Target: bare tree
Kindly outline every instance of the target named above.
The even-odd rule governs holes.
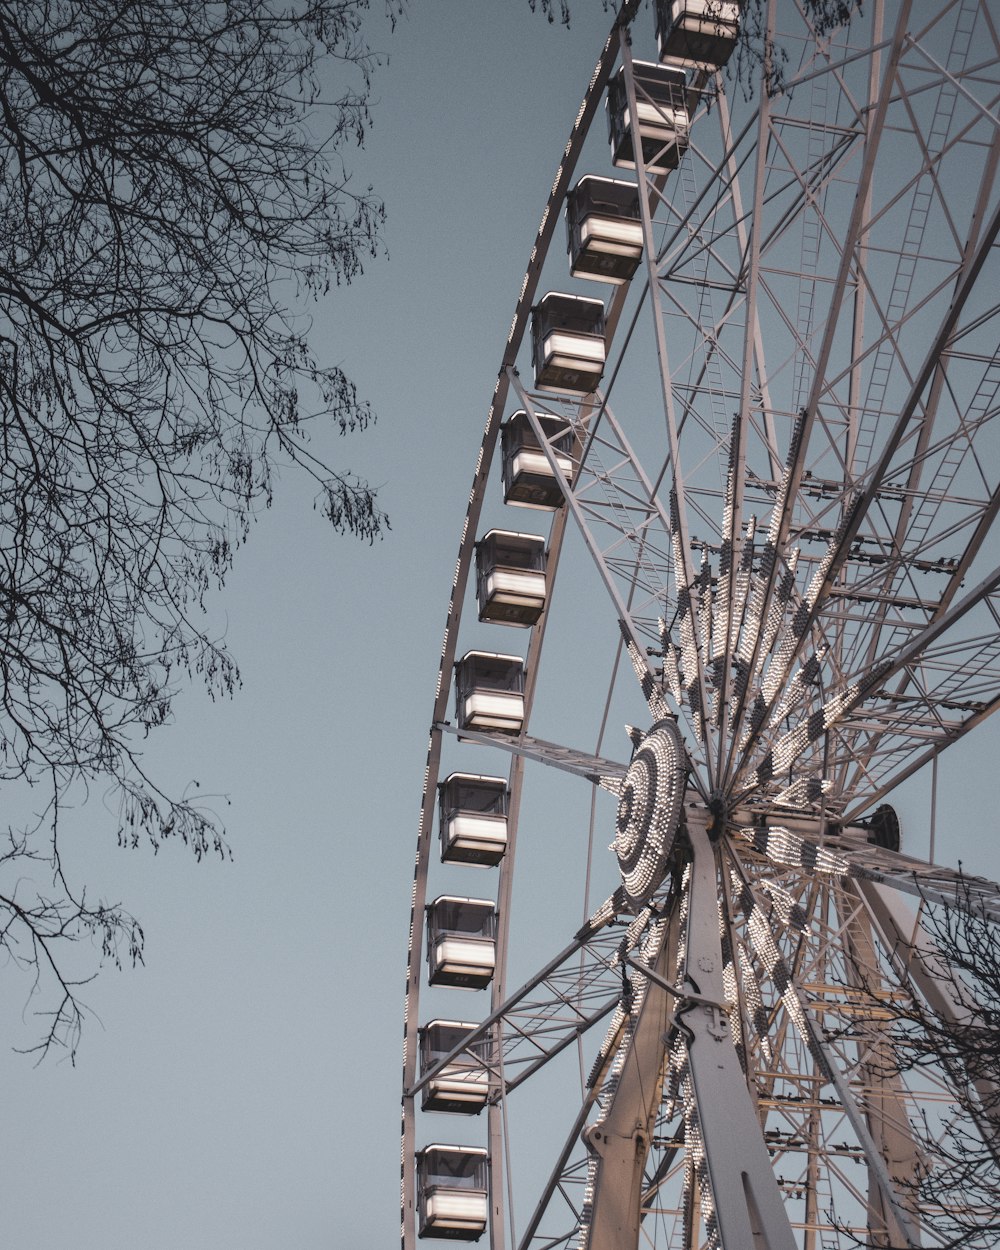
[[[313,422],[345,431],[365,429],[373,416],[343,372],[314,358],[302,303],[356,277],[377,248],[383,209],[371,190],[352,186],[342,154],[364,141],[373,54],[362,32],[367,0],[11,0],[0,9],[0,774],[6,798],[29,786],[31,816],[8,823],[0,867],[0,943],[11,962],[28,969],[48,1011],[38,1049],[77,1048],[83,1011],[64,947],[89,932],[105,960],[141,960],[144,934],[121,907],[95,903],[63,874],[59,853],[60,802],[72,787],[111,787],[119,798],[121,842],[181,840],[198,856],[228,851],[213,814],[184,798],[169,798],[143,770],[135,743],[169,718],[174,694],[192,676],[225,694],[239,682],[234,660],[206,628],[202,602],[222,582],[259,509],[270,503],[275,466],[290,463],[308,475],[317,505],[335,529],[372,541],[388,523],[366,483],[319,460],[307,439]]]
[[[893,1033],[897,1071],[927,1067],[947,1074],[958,1114],[946,1124],[943,1135],[924,1119],[923,1134],[927,1167],[915,1183],[928,1228],[946,1250],[988,1250],[1000,1243],[1000,930],[972,879],[961,877],[953,906],[925,903],[921,907],[922,937],[909,946],[907,961],[932,992],[930,999],[917,994],[896,1004]]]
[[[907,1185],[914,1209],[919,1209],[925,1244],[944,1250],[992,1250],[1000,1241],[1000,934],[995,913],[996,886],[960,874],[953,903],[924,899],[919,907],[919,924],[909,933],[895,932],[893,960],[914,992],[887,996],[881,983],[873,984],[866,968],[856,967],[853,981],[865,994],[888,1044],[878,1048],[886,1079],[924,1068],[947,1083],[951,1105],[923,1107],[913,1128],[923,1165]],[[856,1245],[871,1245],[841,1229]]]

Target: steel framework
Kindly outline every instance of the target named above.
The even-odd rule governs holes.
[[[779,0],[743,5],[743,40],[730,70],[688,65],[686,150],[673,174],[647,169],[641,144],[634,144],[644,263],[633,282],[609,289],[606,381],[587,396],[534,389],[523,340],[540,284],[562,261],[552,235],[582,157],[601,160],[594,119],[615,66],[622,65],[631,118],[654,105],[632,63],[638,0],[626,0],[602,50],[553,183],[502,358],[460,541],[432,718],[417,849],[406,987],[402,1152],[402,1243],[416,1248],[416,1151],[433,1133],[419,1104],[426,1085],[456,1063],[484,1077],[490,1249],[832,1250],[853,1245],[934,1247],[919,1184],[957,1111],[952,1073],[932,1065],[904,1072],[894,1060],[891,1029],[901,1004],[916,998],[953,1021],[961,1011],[919,931],[924,907],[970,905],[1000,921],[1000,887],[907,856],[865,820],[892,791],[985,720],[1000,704],[1000,564],[993,529],[1000,502],[1000,26],[989,0],[873,0],[844,27],[818,23],[816,6]],[[653,724],[675,722],[684,754],[681,814],[668,830],[634,763],[538,737],[461,730],[450,721],[451,670],[462,640],[479,647],[500,628],[468,621],[469,580],[502,418],[521,408],[566,498],[549,529],[548,602],[527,640],[525,711],[565,696],[545,689],[542,642],[558,625],[551,592],[584,551],[607,593],[606,638],[615,655],[604,718],[633,674]],[[437,785],[449,754],[470,768],[484,748],[509,761],[508,849],[495,873],[498,931],[490,1010],[451,1052],[420,1071],[417,1032],[438,1002],[421,975],[425,906],[442,871],[432,852]],[[537,957],[519,990],[507,986],[512,952],[538,943],[510,923],[524,776],[542,788],[558,772],[617,797],[620,862],[625,824],[662,841],[662,869],[642,894],[609,873],[605,901],[554,958]],[[545,1067],[589,1055],[563,1145],[542,1169],[512,1160],[513,1117],[555,1116],[529,1095]],[[573,478],[566,481],[546,418],[556,415],[572,433]],[[536,1189],[513,1208],[527,1170]],[[589,660],[581,686],[597,689]],[[631,729],[634,749],[653,737]]]

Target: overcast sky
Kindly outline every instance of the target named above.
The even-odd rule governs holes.
[[[102,975],[83,996],[93,1009],[76,1067],[12,1055],[37,1035],[26,983],[8,970],[0,980],[4,1129],[0,1143],[0,1244],[25,1250],[322,1250],[394,1246],[398,1235],[398,1132],[403,993],[412,857],[441,634],[474,460],[521,277],[558,159],[610,21],[598,0],[576,0],[570,32],[529,12],[527,0],[417,0],[393,36],[377,24],[375,42],[390,54],[374,83],[374,130],[354,173],[385,197],[389,257],[315,310],[317,340],[353,378],[381,415],[375,430],[331,445],[332,455],[381,483],[394,530],[372,549],[329,534],[295,474],[282,477],[277,505],[262,517],[213,611],[241,665],[245,687],[231,703],[212,703],[196,689],[176,701],[176,721],[148,742],[148,765],[179,787],[193,781],[210,794],[231,832],[234,862],[197,864],[180,848],[120,852],[100,793],[71,818],[66,849],[74,877],[139,915],[148,935],[146,968]],[[996,764],[996,728],[990,724],[941,766],[938,859],[997,876],[1000,864],[968,801]],[[565,866],[545,862],[521,896],[519,919],[553,952],[569,938],[547,914]],[[921,778],[898,801],[908,850],[926,850],[928,786]],[[590,582],[559,587],[583,612]],[[577,666],[586,682],[586,656],[562,653],[551,662]],[[567,1123],[575,1108],[552,1111]]]

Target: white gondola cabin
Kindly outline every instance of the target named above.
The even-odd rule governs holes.
[[[442,861],[494,867],[502,859],[507,847],[507,816],[509,792],[505,778],[452,772],[439,787],[439,823]]]
[[[477,1241],[486,1230],[488,1219],[487,1168],[488,1153],[485,1149],[436,1144],[432,1144],[417,1153],[418,1236]]]
[[[427,938],[428,980],[431,985],[476,989],[485,988],[492,979],[495,968],[496,909],[493,901],[451,896],[440,896],[427,906]]]
[[[554,470],[545,451],[541,447],[525,411],[519,410],[512,414],[501,428],[502,467],[505,504],[552,511],[562,506],[565,497],[556,473],[561,474],[566,483],[572,482],[573,464],[571,457],[573,437],[570,426],[565,420],[551,415],[539,415],[538,420],[545,438],[553,453],[556,465]]]
[[[492,529],[476,545],[477,595],[480,620],[516,626],[530,626],[536,623],[544,610],[546,599],[546,562],[545,539],[540,536]]]
[[[606,359],[605,326],[605,309],[602,301],[549,291],[532,310],[532,339],[535,385],[543,390],[586,394],[594,390],[601,380]]]
[[[703,65],[720,68],[726,64],[737,43],[740,27],[740,3],[736,0],[656,0],[656,29],[660,59],[678,64]]]
[[[488,1053],[489,1047],[488,1039],[482,1038],[437,1071],[422,1088],[422,1110],[464,1114],[478,1114],[485,1106],[489,1093]],[[479,1026],[469,1023],[435,1019],[419,1030],[421,1076],[433,1071],[457,1046],[461,1045]]]
[[[586,175],[567,195],[566,218],[571,273],[575,277],[595,279],[615,284],[624,283],[633,277],[642,257],[643,238],[637,187],[632,183]]]
[[[459,729],[484,730],[516,735],[521,732],[524,719],[524,696],[525,676],[524,663],[522,657],[475,651],[467,652],[455,665],[456,713]]]
[[[639,61],[633,63],[639,131],[643,161],[647,171],[663,173],[676,168],[688,143],[688,124],[686,76],[682,69]],[[607,105],[613,162],[618,167],[635,168],[632,119],[630,114],[623,66],[609,83]]]

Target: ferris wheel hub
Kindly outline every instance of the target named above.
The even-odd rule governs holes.
[[[728,809],[724,796],[716,794],[709,799],[708,808],[711,818],[707,828],[708,837],[714,842],[720,838],[725,830],[728,816]]]
[[[668,718],[656,722],[640,742],[620,787],[614,846],[625,890],[633,904],[642,905],[649,900],[663,879],[674,845],[681,816],[686,774],[685,752],[676,723]]]

